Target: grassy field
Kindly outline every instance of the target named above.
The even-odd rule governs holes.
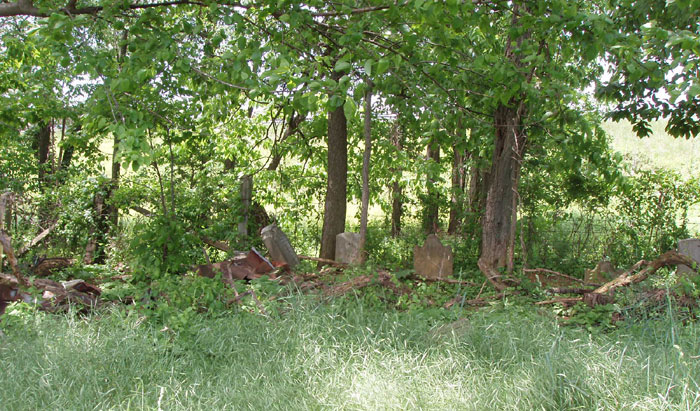
[[[289,311],[282,306],[270,317],[241,311],[219,319],[200,319],[180,336],[153,326],[138,316],[114,310],[100,313],[92,317],[31,315],[15,316],[0,340],[0,359],[4,372],[0,373],[0,408],[10,410],[37,409],[155,409],[161,410],[232,409],[270,410],[277,409],[409,409],[462,410],[665,409],[700,410],[700,326],[693,324],[682,327],[671,319],[624,325],[609,333],[590,333],[579,328],[563,327],[548,313],[503,304],[468,315],[466,320],[451,322],[467,312],[427,310],[399,312],[369,306],[352,297],[323,304],[309,298],[300,298]]]
[[[604,128],[612,139],[612,148],[623,155],[628,162],[632,165],[671,169],[677,171],[685,178],[691,177],[700,178],[700,140],[694,139],[674,138],[665,132],[666,123],[662,121],[656,121],[651,124],[653,133],[650,137],[640,138],[635,135],[629,122],[609,122],[604,123]]]

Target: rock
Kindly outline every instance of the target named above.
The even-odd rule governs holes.
[[[261,231],[262,239],[270,254],[270,258],[273,262],[276,261],[286,263],[289,267],[293,267],[299,263],[299,259],[288,238],[274,223],[265,227]]]
[[[337,234],[336,239],[335,261],[346,264],[353,265],[361,264],[361,255],[359,251],[360,241],[360,234],[348,232]]]
[[[435,234],[431,234],[427,238],[423,247],[417,246],[414,247],[414,268],[417,274],[428,279],[444,279],[453,274],[453,254],[451,248],[443,245]]]
[[[679,265],[677,272],[680,275],[697,274],[700,267],[700,239],[690,238],[688,239],[680,240],[678,244],[678,249],[679,253],[689,257],[694,260],[698,263],[698,267],[693,268],[685,265]]]

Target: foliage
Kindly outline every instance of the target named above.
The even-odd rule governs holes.
[[[629,264],[641,258],[652,259],[668,250],[676,248],[678,240],[689,237],[687,225],[689,208],[700,200],[700,184],[697,179],[682,180],[676,172],[662,170],[639,170],[637,174],[628,179],[626,184],[619,190],[615,207],[619,221],[612,235],[613,239],[609,245],[608,254],[616,261]]]

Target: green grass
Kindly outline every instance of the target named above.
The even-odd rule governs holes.
[[[558,326],[551,316],[528,307],[492,308],[472,315],[459,326],[438,328],[457,317],[455,312],[417,310],[404,312],[388,311],[384,307],[372,308],[351,298],[323,304],[305,297],[271,318],[242,311],[219,319],[199,319],[186,334],[175,336],[121,310],[108,311],[84,320],[76,316],[27,315],[13,320],[0,339],[0,408],[10,410],[33,409],[304,409],[453,409],[457,410],[592,409],[700,409],[700,327],[669,322],[651,322],[626,326],[605,334],[592,334],[580,329]]]

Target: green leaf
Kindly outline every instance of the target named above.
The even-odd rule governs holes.
[[[351,68],[351,64],[349,62],[342,60],[337,62],[334,68],[334,71],[339,72],[345,71],[350,69]]]
[[[390,60],[386,58],[381,58],[377,64],[376,75],[380,75],[386,72],[390,66]]]
[[[346,118],[350,119],[350,118],[354,117],[357,110],[357,107],[353,99],[347,99],[344,104],[343,108]]]
[[[371,76],[372,72],[372,68],[373,60],[371,59],[369,59],[365,61],[364,65],[364,69],[367,76]]]

